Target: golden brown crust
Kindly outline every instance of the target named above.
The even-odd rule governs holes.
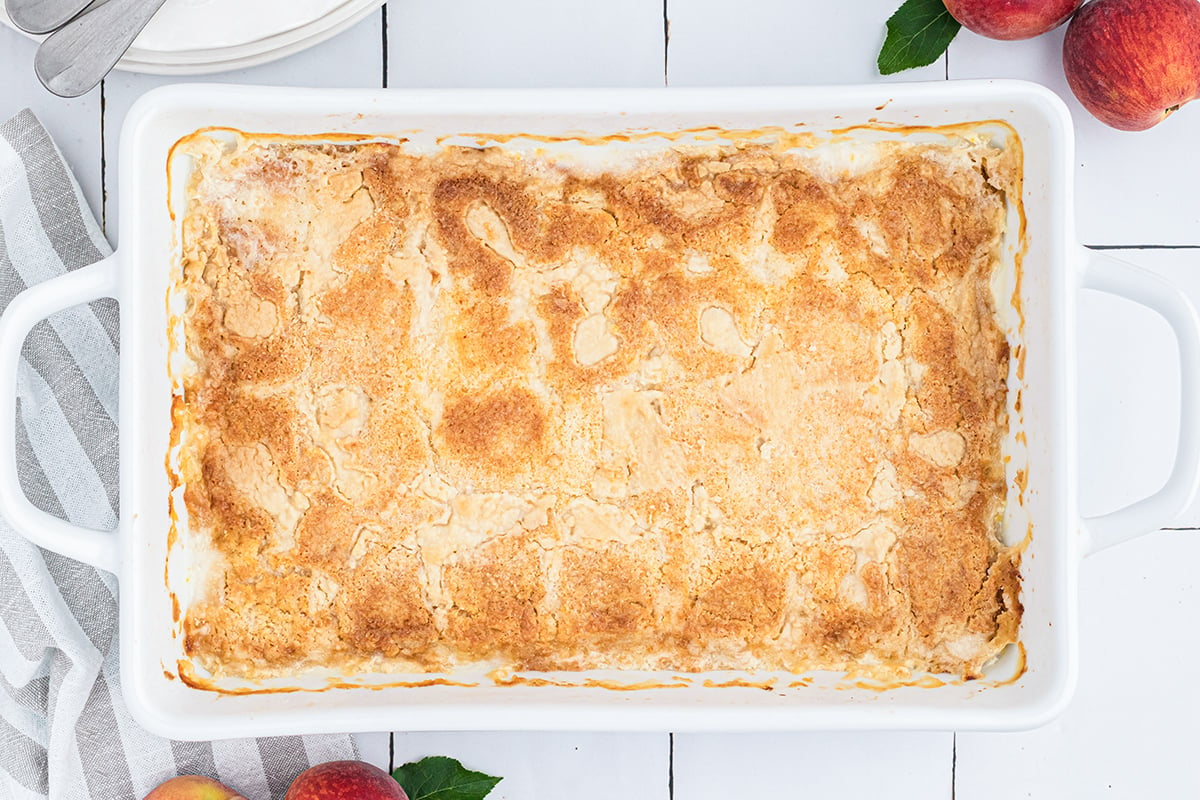
[[[743,142],[673,147],[621,171],[603,171],[496,147],[414,155],[398,145],[287,143],[246,136],[229,146],[201,137],[178,149],[195,160],[182,240],[186,349],[195,368],[183,377],[181,477],[193,541],[217,554],[204,594],[185,613],[188,652],[216,675],[267,676],[318,665],[436,672],[482,661],[517,669],[840,669],[880,664],[972,675],[1018,634],[1018,556],[994,535],[1006,492],[1001,457],[1008,353],[988,288],[1005,221],[1005,196],[984,164],[999,162],[996,149],[962,137],[930,145],[879,144],[877,161],[853,171],[823,167],[820,150]]]

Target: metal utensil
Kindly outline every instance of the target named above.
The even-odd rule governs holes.
[[[5,0],[5,8],[8,16],[18,28],[32,34],[47,34],[63,26],[90,6],[100,5],[105,0],[39,0]]]
[[[42,42],[35,57],[34,66],[37,77],[48,90],[62,97],[76,97],[92,89],[112,69],[140,32],[166,0],[108,0],[102,4],[90,8],[53,33]]]

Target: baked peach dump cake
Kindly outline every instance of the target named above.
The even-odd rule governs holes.
[[[205,570],[184,619],[187,652],[214,676],[267,677],[322,666],[353,672],[442,673],[485,664],[519,670],[842,670],[879,665],[973,676],[1018,634],[1018,552],[998,538],[1007,489],[1002,459],[1009,352],[991,289],[1020,157],[965,134],[930,143],[877,142],[846,156],[844,143],[794,137],[788,143],[734,138],[627,148],[607,166],[549,148],[443,147],[422,152],[398,143],[196,134],[175,149],[192,160],[181,232],[184,368],[177,372],[179,458],[173,481],[185,488],[186,540]]]

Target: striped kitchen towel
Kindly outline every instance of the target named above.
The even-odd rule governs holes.
[[[252,800],[282,798],[290,780],[312,763],[358,756],[353,742],[348,736],[311,736],[195,743],[163,740],[142,730],[129,717],[119,692],[116,577],[34,546],[0,520],[0,799],[139,800],[160,782],[177,774],[204,774],[224,782]],[[25,344],[18,385],[0,388],[18,394],[17,446],[24,490],[36,505],[73,523],[97,529],[113,528],[117,522],[117,391],[118,315],[115,301],[103,300],[62,312],[36,326]],[[52,140],[28,109],[0,125],[0,309],[27,286],[102,259],[110,250]]]

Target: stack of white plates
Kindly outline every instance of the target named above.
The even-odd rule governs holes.
[[[161,74],[194,74],[223,71],[253,66],[292,54],[325,40],[353,25],[382,4],[385,0],[166,0],[165,4],[140,35],[116,68],[130,71]],[[0,1],[0,22],[11,25]]]

